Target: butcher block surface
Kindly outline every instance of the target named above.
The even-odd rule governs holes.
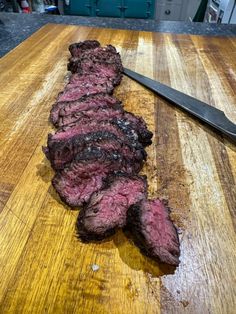
[[[182,313],[235,313],[236,293],[236,146],[207,127],[161,99],[140,85],[125,77],[115,93],[125,104],[125,109],[143,117],[154,134],[153,143],[148,149],[148,159],[143,171],[148,177],[150,197],[167,198],[172,209],[172,218],[178,227],[181,245],[181,263],[177,269],[156,263],[141,254],[121,231],[103,243],[82,244],[76,237],[75,223],[78,213],[62,203],[51,185],[53,172],[41,149],[46,143],[47,135],[53,128],[48,121],[49,111],[58,92],[64,88],[69,43],[89,39],[98,39],[103,45],[112,44],[120,51],[124,66],[169,85],[223,110],[232,121],[236,122],[236,39],[155,33],[58,25],[51,24],[44,27],[0,60],[0,242],[0,313]]]

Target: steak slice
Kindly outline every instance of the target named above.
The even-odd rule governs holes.
[[[124,112],[125,111],[121,108],[115,108],[108,106],[105,106],[101,107],[95,107],[90,110],[84,111],[77,111],[70,115],[64,116],[59,117],[59,121],[58,126],[61,127],[75,122],[77,123],[81,123],[81,119],[82,121],[89,120],[95,120],[98,122],[115,118],[116,117],[122,117]]]
[[[58,94],[57,102],[73,101],[77,100],[85,96],[92,95],[99,93],[104,93],[111,94],[113,90],[113,86],[112,88],[109,88],[105,85],[95,85],[91,84],[88,86],[84,85],[84,86],[81,85],[80,87],[76,86],[69,89],[65,89],[65,91]]]
[[[88,49],[84,51],[81,51],[78,56],[73,55],[69,60],[69,64],[73,62],[73,63],[77,63],[78,69],[82,66],[83,63],[87,63],[87,61],[92,61],[93,64],[104,64],[108,65],[111,64],[116,65],[117,71],[118,69],[121,73],[123,70],[123,68],[120,56],[115,47],[111,45],[108,45],[104,47],[98,47],[94,49]],[[77,71],[75,72],[79,72],[81,71]]]
[[[86,123],[86,121],[95,120],[98,122],[105,120],[111,120],[117,118],[125,120],[126,124],[128,125],[137,132],[139,142],[145,146],[151,145],[152,142],[151,139],[153,135],[147,128],[145,121],[143,119],[123,110],[122,108],[118,108],[106,106],[102,107],[95,107],[90,110],[84,111],[77,111],[70,115],[64,116],[59,117],[58,127],[62,127],[68,125],[72,123]]]
[[[87,74],[95,73],[100,76],[104,76],[108,78],[112,81],[114,86],[118,85],[121,81],[123,68],[120,57],[119,52],[118,54],[114,46],[109,45],[105,47],[100,47],[93,49],[87,50],[83,52],[77,57],[70,57],[68,65],[68,70],[72,72],[72,73]]]
[[[124,120],[125,118],[127,123],[129,122],[131,127],[138,133],[138,138],[139,142],[143,144],[144,147],[148,146],[152,144],[152,140],[153,134],[152,132],[148,130],[146,123],[143,118],[135,115],[129,112],[125,111],[123,118]]]
[[[99,122],[98,124],[96,120],[88,121],[84,123],[72,123],[68,125],[62,127],[57,130],[55,134],[49,134],[49,140],[55,140],[68,139],[77,135],[81,134],[85,134],[90,132],[103,131],[107,131],[115,134],[121,140],[125,142],[129,142],[134,148],[139,149],[143,149],[142,143],[141,145],[138,140],[138,135],[135,130],[134,131],[126,121],[122,119],[115,118],[112,120],[104,120]]]
[[[135,243],[145,255],[165,263],[176,266],[179,264],[180,246],[177,232],[175,227],[169,217],[169,210],[163,201],[158,199],[154,200],[145,200],[134,205],[128,210],[127,226],[126,228],[131,232]]]
[[[96,74],[86,74],[84,75],[72,74],[70,78],[69,82],[66,87],[66,90],[70,89],[74,87],[87,86],[102,85],[106,85],[109,92],[113,91],[114,87],[111,81],[105,76],[99,76]]]
[[[82,42],[76,43],[74,43],[69,46],[69,50],[72,56],[77,57],[83,52],[90,49],[94,49],[98,47],[100,47],[100,43],[98,41],[94,40],[87,40]]]
[[[63,102],[56,102],[53,106],[50,112],[50,121],[56,126],[57,126],[59,115],[64,116],[71,114],[79,110],[88,110],[95,107],[107,105],[112,107],[114,106],[121,107],[121,102],[113,96],[103,93],[97,93],[99,94],[85,96],[80,99],[75,101]]]
[[[99,76],[106,77],[108,80],[112,82],[113,86],[115,86],[119,85],[122,79],[122,71],[118,68],[116,64],[112,64],[100,63],[95,63],[91,60],[87,60],[82,62],[76,58],[70,58],[70,62],[69,62],[67,67],[69,72],[70,71],[73,73],[79,73],[80,75],[91,74],[91,73],[95,74]]]
[[[126,217],[128,209],[130,206],[146,198],[147,196],[147,186],[146,177],[124,174],[113,174],[108,177],[105,184],[102,189],[92,195],[87,205],[80,211],[77,223],[78,234],[81,239],[86,242],[93,240],[101,240],[114,233],[117,228],[125,227],[126,221]]]
[[[61,171],[57,172],[52,181],[54,187],[63,201],[70,206],[75,207],[80,206],[89,200],[91,195],[102,187],[103,181],[109,173],[119,170],[129,173],[133,173],[133,165],[126,163],[116,150],[104,151],[99,148],[91,147],[83,151],[83,153],[77,156],[75,160],[67,167]]]
[[[97,147],[106,151],[113,150],[117,150],[123,157],[128,163],[132,161],[134,170],[136,172],[140,171],[145,157],[143,151],[134,149],[128,142],[124,142],[118,138],[115,134],[107,131],[98,131],[96,132],[90,132],[85,134],[81,134],[71,138],[64,140],[55,141],[48,139],[48,146],[45,148],[43,148],[44,153],[50,161],[53,168],[57,170],[62,169],[69,163],[73,161],[76,156],[80,154],[89,147]]]

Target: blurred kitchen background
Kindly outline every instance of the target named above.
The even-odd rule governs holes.
[[[220,23],[236,24],[236,0],[151,0],[21,0],[0,0],[0,11],[36,14],[46,14],[69,15],[107,17],[147,19],[177,21],[190,21],[197,22]]]

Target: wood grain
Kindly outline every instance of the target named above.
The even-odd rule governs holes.
[[[184,313],[235,313],[236,289],[236,238],[235,234],[236,218],[236,150],[234,145],[214,132],[129,79],[125,77],[115,93],[124,102],[126,109],[144,117],[149,127],[154,133],[153,145],[148,148],[148,160],[142,172],[148,175],[150,197],[166,197],[173,209],[172,217],[179,228],[181,244],[181,264],[176,270],[154,262],[141,255],[121,231],[104,243],[84,245],[76,238],[75,231],[76,211],[72,211],[60,201],[50,183],[53,173],[41,150],[46,141],[47,133],[53,129],[48,122],[49,110],[57,94],[64,86],[69,43],[87,39],[97,39],[103,44],[114,44],[120,52],[125,66],[172,86],[223,110],[236,123],[235,96],[236,76],[235,39],[154,33],[57,25],[47,25],[0,60],[0,139],[1,143],[0,160],[0,268],[1,272],[0,289],[0,313]],[[91,267],[94,263],[100,266],[95,273]]]

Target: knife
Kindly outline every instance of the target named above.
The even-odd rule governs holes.
[[[124,67],[123,73],[127,76],[133,79],[175,105],[186,111],[192,115],[203,121],[215,129],[219,131],[228,137],[236,143],[236,125],[231,121],[227,118],[224,112],[218,109],[203,102],[181,92],[159,82],[151,79],[128,69]]]

